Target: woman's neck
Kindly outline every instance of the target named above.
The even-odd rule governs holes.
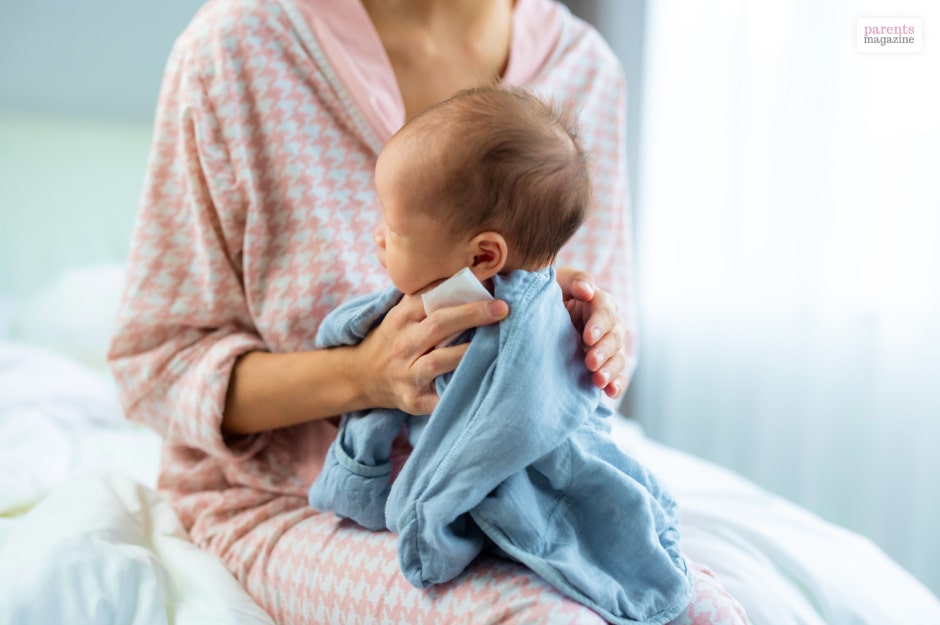
[[[402,20],[417,24],[430,25],[442,15],[454,18],[457,22],[470,25],[486,19],[486,15],[491,11],[494,5],[498,4],[504,0],[360,0],[373,21]]]
[[[427,108],[463,89],[497,82],[504,71],[508,60],[511,38],[513,0],[362,0],[377,32],[395,73],[405,106],[406,119],[411,119]]]

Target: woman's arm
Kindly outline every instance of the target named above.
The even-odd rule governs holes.
[[[222,133],[199,74],[193,49],[199,47],[184,36],[179,39],[169,59],[160,92],[151,150],[128,260],[123,297],[108,352],[109,362],[127,418],[155,429],[166,441],[221,456],[236,453],[222,437],[219,426],[233,363],[245,354],[267,349],[254,329],[240,273],[240,243],[244,238],[245,205]]]
[[[325,418],[366,407],[366,399],[356,371],[356,348],[343,347],[305,352],[287,353],[250,352],[239,357],[234,364],[225,402],[221,429],[228,434],[249,434],[297,424],[305,421]]]
[[[381,407],[397,408],[412,414],[430,414],[438,400],[433,381],[437,376],[455,369],[468,344],[432,349],[448,336],[470,328],[496,322],[508,315],[508,308],[503,301],[470,304],[440,310],[426,317],[419,297],[407,297],[386,316],[381,324],[359,345],[283,354],[252,352],[241,356],[235,363],[227,395],[221,428],[228,433],[248,434],[334,416],[356,410]]]

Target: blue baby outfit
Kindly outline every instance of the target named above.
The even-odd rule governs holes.
[[[494,296],[509,303],[511,314],[502,323],[476,328],[468,350],[454,373],[437,378],[440,401],[429,419],[385,409],[345,414],[321,474],[309,490],[309,501],[314,508],[333,511],[372,529],[387,528],[399,534],[399,561],[404,576],[417,588],[453,580],[489,544],[530,568],[571,598],[587,606],[612,623],[663,625],[680,614],[691,599],[691,573],[678,547],[678,517],[674,501],[654,475],[612,443],[606,418],[612,415],[583,365],[579,338],[564,307],[553,267],[537,272],[518,271],[494,278]],[[402,296],[395,290],[348,301],[325,318],[317,337],[318,346],[357,344]],[[415,419],[422,432],[395,483],[389,485],[391,443],[403,425]]]

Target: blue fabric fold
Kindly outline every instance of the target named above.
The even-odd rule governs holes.
[[[675,502],[652,473],[618,449],[609,436],[609,411],[583,364],[579,337],[564,306],[553,268],[537,272],[516,272],[494,278],[494,296],[509,302],[511,315],[501,323],[477,328],[456,372],[437,379],[440,401],[430,418],[419,416],[422,432],[398,478],[390,485],[388,466],[392,439],[414,418],[398,411],[378,410],[344,415],[325,468],[310,490],[311,506],[350,518],[371,529],[387,528],[399,534],[399,561],[404,576],[417,588],[445,582],[459,575],[490,542],[503,554],[526,565],[571,598],[591,608],[611,623],[662,625],[680,615],[692,596],[691,573],[678,545],[678,518]],[[316,341],[323,346],[357,343],[401,297],[392,291],[349,301],[326,318]]]

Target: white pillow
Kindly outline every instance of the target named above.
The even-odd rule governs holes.
[[[106,371],[106,353],[116,317],[122,291],[125,268],[123,262],[78,267],[66,270],[52,283],[25,299],[15,312],[8,337],[12,340],[41,346],[66,355],[75,360],[100,371]]]
[[[112,378],[105,372],[92,369],[53,351],[31,345],[0,341],[0,419],[5,419],[13,415],[31,411],[46,414],[65,429],[80,429],[92,426],[123,424],[124,419]]]

